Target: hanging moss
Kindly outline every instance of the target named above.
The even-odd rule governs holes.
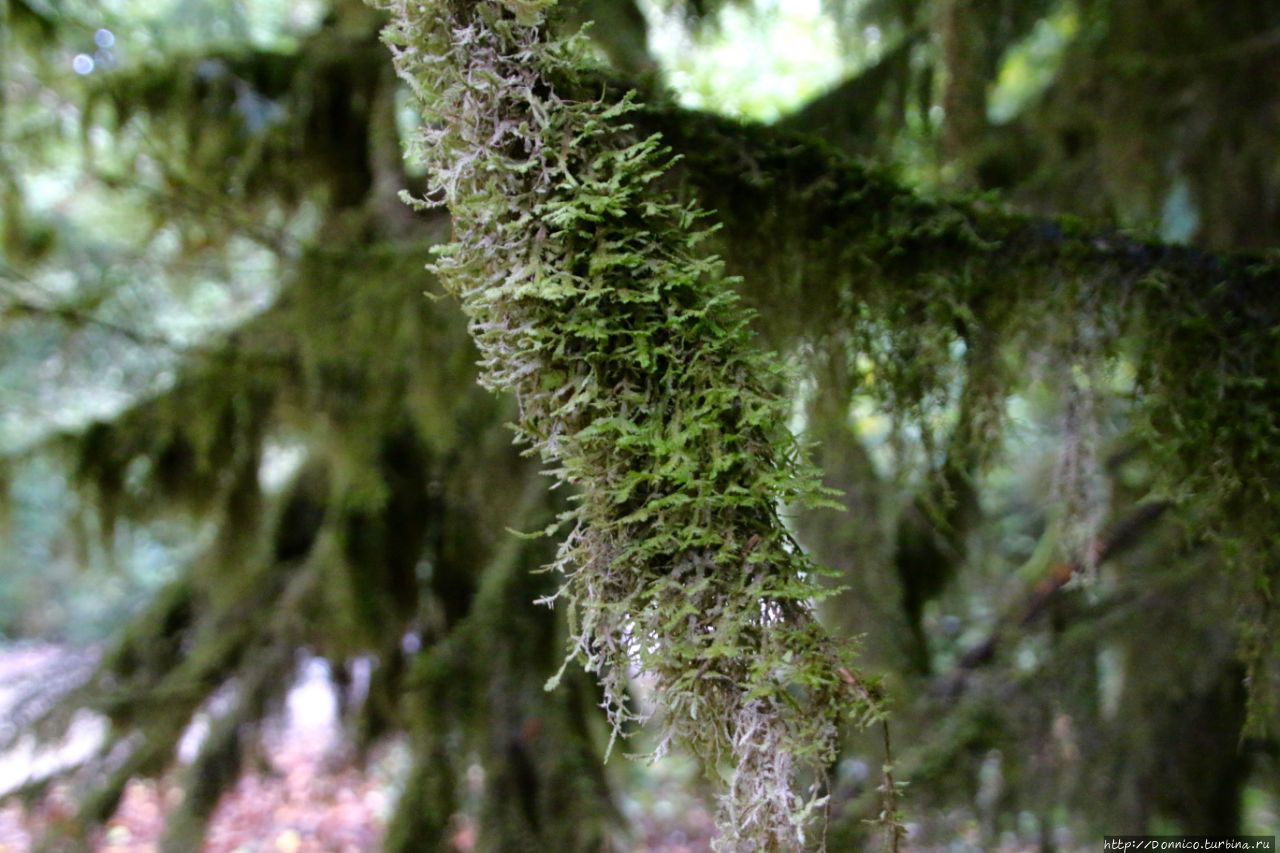
[[[326,203],[336,208],[361,205],[373,180],[370,137],[381,118],[372,114],[384,69],[373,34],[378,23],[353,5],[358,21],[321,29],[297,50],[235,50],[224,53],[168,58],[163,65],[134,67],[105,74],[90,91],[84,108],[88,116],[113,120],[125,140],[140,127],[161,160],[163,192],[155,198],[157,213],[164,222],[184,221],[205,244],[218,244],[235,235],[255,232],[277,202],[291,207],[324,193]],[[224,217],[206,216],[209,206],[221,208]],[[306,160],[308,169],[298,169],[298,159]]]
[[[1208,252],[1093,229],[1077,219],[1048,220],[1011,213],[979,200],[931,199],[908,190],[883,171],[847,161],[813,139],[663,107],[641,115],[642,126],[660,129],[687,161],[681,175],[704,203],[728,214],[716,242],[734,270],[744,272],[747,301],[758,306],[770,337],[779,342],[849,340],[850,360],[869,359],[875,381],[864,388],[886,411],[930,429],[924,415],[946,405],[954,388],[981,381],[985,403],[955,427],[980,449],[996,446],[1000,407],[1024,377],[1000,366],[1005,351],[1020,365],[1034,352],[1046,363],[1096,371],[1121,361],[1138,371],[1131,417],[1158,460],[1158,489],[1195,507],[1232,557],[1253,652],[1276,650],[1274,528],[1275,484],[1280,481],[1280,347],[1275,346],[1280,310],[1271,294],[1280,279],[1280,269],[1266,256]],[[996,370],[968,370],[958,376],[957,342],[968,352],[977,337],[986,339]],[[1080,329],[1087,329],[1089,354],[1080,353]],[[1100,376],[1089,382],[1095,392],[1107,393]]]

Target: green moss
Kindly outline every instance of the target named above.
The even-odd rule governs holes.
[[[838,723],[852,713],[871,714],[871,695],[846,684],[847,658],[815,623],[811,602],[823,595],[818,569],[794,544],[779,516],[780,505],[820,503],[827,499],[785,427],[788,404],[776,391],[786,382],[772,360],[754,348],[747,313],[729,287],[720,261],[698,249],[708,236],[701,213],[654,186],[669,167],[669,154],[657,138],[638,136],[626,121],[636,108],[629,97],[614,105],[564,95],[548,82],[574,73],[571,48],[541,41],[540,30],[505,3],[390,3],[394,21],[387,34],[402,75],[417,94],[426,121],[414,148],[431,170],[434,197],[449,203],[456,241],[438,250],[437,275],[461,299],[481,354],[481,382],[516,395],[518,436],[580,494],[559,522],[570,530],[553,565],[565,575],[576,654],[600,678],[615,732],[636,716],[626,697],[626,675],[633,667],[654,676],[661,720],[660,754],[672,741],[686,744],[716,773],[723,762],[731,767],[722,804],[723,847],[750,843],[769,850],[805,843],[805,827],[821,803],[799,780],[805,771],[820,775],[835,753]]]

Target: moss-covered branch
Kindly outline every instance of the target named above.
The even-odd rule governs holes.
[[[519,408],[518,435],[580,493],[562,520],[572,526],[554,565],[565,574],[577,655],[601,680],[615,729],[634,717],[624,686],[632,669],[652,675],[662,722],[661,753],[670,741],[687,745],[715,771],[726,770],[721,819],[724,849],[797,849],[821,800],[804,776],[819,777],[836,752],[838,722],[854,709],[867,714],[870,698],[814,619],[811,601],[821,595],[814,565],[791,541],[778,507],[822,498],[786,427],[787,405],[776,368],[753,347],[747,319],[717,262],[695,248],[706,237],[697,208],[682,205],[654,185],[667,171],[667,153],[655,139],[637,135],[626,119],[634,104],[561,94],[553,79],[575,73],[574,45],[544,42],[544,2],[438,2],[389,4],[395,19],[386,37],[426,119],[414,149],[432,171],[431,201],[450,205],[456,242],[442,250],[436,269],[446,287],[462,298],[480,354],[483,383],[515,394]]]

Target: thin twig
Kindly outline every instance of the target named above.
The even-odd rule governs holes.
[[[887,719],[881,719],[884,752],[883,777],[884,803],[884,818],[888,835],[886,839],[886,849],[892,853],[899,853],[902,829],[898,819],[898,802],[897,787],[893,775],[894,764],[889,723]]]

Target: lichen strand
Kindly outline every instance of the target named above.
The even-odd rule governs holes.
[[[748,312],[739,305],[718,260],[698,252],[706,232],[699,209],[677,203],[654,184],[667,171],[668,155],[657,137],[640,138],[625,121],[634,101],[608,103],[563,96],[549,80],[573,79],[573,44],[547,40],[543,2],[433,0],[384,4],[394,16],[386,35],[400,73],[415,92],[426,121],[412,148],[430,170],[433,190],[423,205],[449,204],[456,241],[440,250],[436,271],[447,288],[461,298],[479,349],[483,384],[514,393],[519,406],[518,435],[578,492],[561,522],[570,528],[553,565],[565,575],[575,653],[604,686],[606,708],[616,732],[638,715],[625,696],[629,671],[652,676],[660,719],[659,755],[673,742],[687,745],[714,773],[727,773],[721,800],[721,850],[800,850],[818,806],[822,769],[836,754],[838,724],[847,714],[866,719],[877,713],[871,692],[813,618],[812,602],[822,594],[815,566],[793,542],[779,515],[780,506],[820,503],[825,496],[786,427],[787,404],[774,390],[784,382],[773,361],[752,349]]]

